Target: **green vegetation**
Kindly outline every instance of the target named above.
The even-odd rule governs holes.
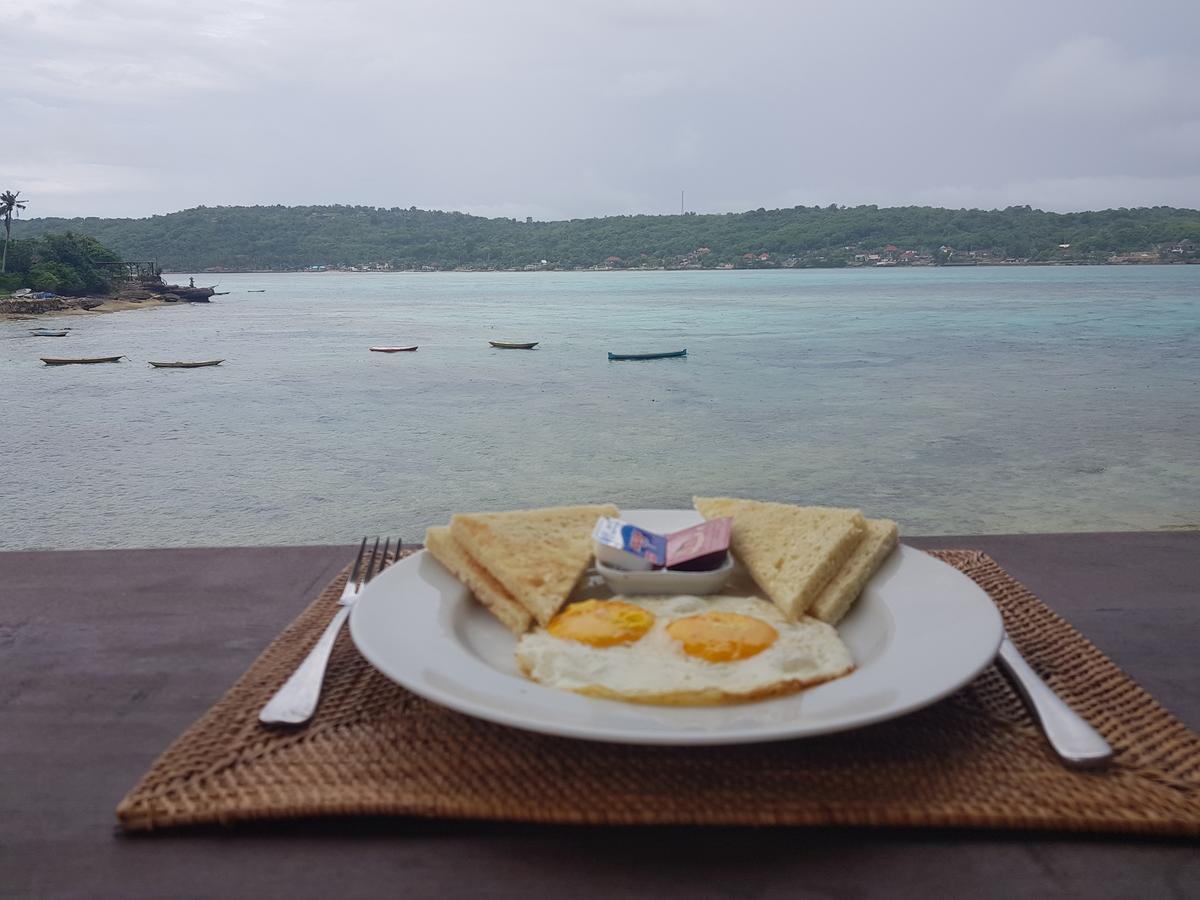
[[[666,266],[683,268],[870,265],[872,253],[899,264],[936,264],[1006,260],[1076,262],[1104,262],[1114,255],[1147,252],[1145,261],[1194,259],[1200,239],[1200,211],[1161,207],[1060,214],[1019,207],[991,211],[904,207],[800,207],[720,215],[624,216],[551,222],[523,222],[436,211],[342,206],[300,207],[201,207],[143,219],[41,219],[18,221],[15,231],[22,239],[68,230],[96,238],[126,259],[156,260],[166,270],[286,270],[322,266],[333,267],[509,269]]]
[[[37,238],[12,241],[7,260],[9,272],[0,275],[0,291],[10,291],[27,287],[34,290],[69,295],[102,294],[109,290],[112,277],[120,272],[121,257],[103,246],[92,237],[67,232],[62,234],[47,234]]]

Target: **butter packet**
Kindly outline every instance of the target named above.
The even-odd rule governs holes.
[[[610,517],[599,517],[592,533],[596,558],[607,565],[626,570],[647,570],[666,565],[668,543],[666,537],[646,530],[619,519]]]

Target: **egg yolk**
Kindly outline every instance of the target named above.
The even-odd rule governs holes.
[[[580,642],[596,647],[604,647],[633,643],[642,637],[653,625],[655,618],[652,613],[636,605],[618,600],[601,600],[591,599],[570,605],[551,620],[547,627],[548,631],[558,638]]]
[[[672,621],[666,628],[667,633],[676,640],[680,641],[686,654],[712,662],[726,662],[746,659],[759,653],[771,645],[778,636],[778,632],[770,624],[754,617],[729,612],[711,611],[702,614]]]

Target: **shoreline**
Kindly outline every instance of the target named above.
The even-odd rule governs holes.
[[[136,309],[153,308],[168,305],[162,298],[153,298],[142,300],[124,300],[116,298],[108,298],[98,306],[88,309],[79,308],[54,311],[44,314],[52,316],[71,316],[112,313]]]
[[[106,314],[136,309],[161,307],[168,304],[159,297],[141,300],[134,300],[113,298],[85,297],[72,299],[76,301],[90,301],[101,300],[100,304],[87,308],[77,306],[64,309],[50,309],[38,312],[24,311],[0,311],[0,321],[42,320],[48,318],[74,317],[98,314]]]
[[[950,263],[943,265],[918,264],[906,265],[786,266],[782,265],[748,266],[728,268],[706,267],[689,268],[657,266],[618,268],[557,268],[552,266],[532,268],[481,268],[375,269],[327,268],[318,270],[308,269],[256,269],[188,270],[163,272],[173,276],[196,272],[208,276],[233,275],[286,275],[295,274],[316,276],[335,274],[364,275],[406,274],[417,275],[462,274],[614,273],[659,272],[764,272],[769,271],[792,272],[798,271],[889,270],[1020,268],[1116,268],[1173,267],[1200,265],[1200,259],[1174,262],[1069,262],[1055,261],[1033,262],[997,262]]]

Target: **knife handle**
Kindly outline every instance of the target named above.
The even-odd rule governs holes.
[[[1067,765],[1074,767],[1091,767],[1106,764],[1114,754],[1112,748],[1096,730],[1051,690],[1022,657],[1006,633],[1000,645],[997,659],[1003,670],[1007,672],[1041,727],[1052,748]]]

